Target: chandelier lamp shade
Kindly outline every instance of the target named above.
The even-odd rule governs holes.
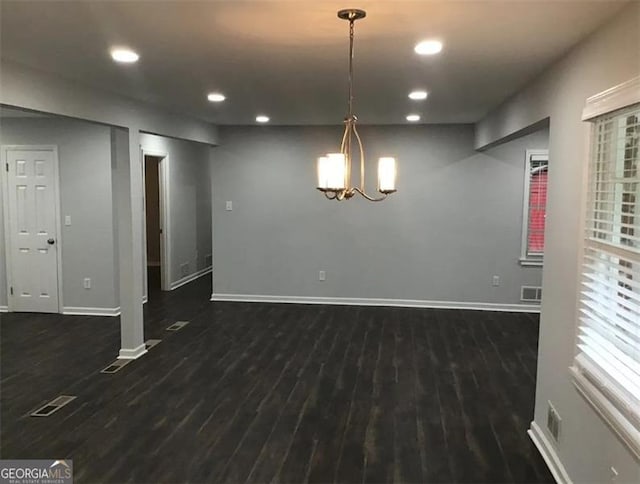
[[[349,21],[349,74],[348,113],[344,121],[345,128],[341,143],[339,152],[329,153],[317,159],[318,182],[317,188],[329,199],[341,201],[352,198],[357,192],[366,199],[375,202],[384,200],[390,194],[396,191],[396,160],[392,157],[380,157],[378,163],[378,188],[379,196],[369,196],[365,190],[365,158],[363,144],[356,127],[357,118],[353,113],[353,103],[354,99],[353,90],[354,24],[356,20],[364,18],[366,14],[365,10],[353,9],[338,10],[338,18]],[[359,157],[360,165],[360,173],[359,186],[352,186],[351,181],[353,157],[353,152]]]

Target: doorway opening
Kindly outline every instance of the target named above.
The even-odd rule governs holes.
[[[167,156],[162,154],[143,152],[144,167],[145,209],[145,251],[146,255],[145,280],[147,299],[151,299],[162,290],[169,290],[169,280],[167,259],[168,249],[166,241],[167,226],[166,173]]]

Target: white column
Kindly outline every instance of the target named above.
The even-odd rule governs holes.
[[[143,199],[142,165],[139,130],[130,126],[129,131],[119,128],[112,128],[112,148],[115,158],[114,185],[117,215],[120,307],[121,347],[118,359],[135,359],[146,353],[143,326],[143,296],[142,271],[144,254],[142,245]]]

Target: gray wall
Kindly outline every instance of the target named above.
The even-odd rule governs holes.
[[[638,462],[572,385],[568,370],[575,353],[576,315],[576,297],[578,286],[579,257],[582,235],[579,222],[582,215],[585,197],[583,185],[587,156],[588,125],[579,121],[587,97],[640,75],[640,2],[632,2],[623,11],[552,67],[533,83],[478,124],[478,146],[496,141],[544,118],[550,117],[550,154],[548,212],[546,224],[546,246],[536,399],[535,422],[547,435],[549,442],[554,442],[546,431],[547,401],[552,402],[562,418],[561,441],[550,450],[556,452],[573,482],[611,482],[610,466],[614,466],[619,473],[616,482],[640,482],[640,469]]]
[[[110,130],[106,126],[59,118],[2,118],[0,133],[0,144],[43,145],[41,144],[58,145],[61,211],[62,223],[66,215],[71,216],[72,226],[62,226],[62,232],[59,237],[62,249],[63,301],[65,307],[113,308],[118,306],[118,297],[114,285],[114,273],[115,269],[113,228]],[[6,305],[6,285],[4,259],[5,254],[3,249],[0,255],[0,268],[2,272],[0,279],[0,305]],[[86,276],[92,279],[92,289],[83,289],[83,280]]]
[[[341,127],[219,127],[220,145],[213,150],[214,256],[214,294],[417,300],[507,304],[520,304],[519,285],[540,285],[540,269],[519,266],[522,216],[524,161],[526,148],[547,148],[547,132],[537,133],[485,153],[473,151],[474,127],[467,125],[361,127],[361,131],[371,166],[378,155],[396,155],[399,163],[398,192],[382,203],[373,204],[358,198],[345,202],[328,201],[315,188],[315,157],[334,149],[341,136]],[[502,279],[501,287],[491,287],[494,273]],[[326,270],[326,282],[318,281],[319,270]],[[233,201],[233,211],[225,211],[225,201]],[[370,171],[369,185],[375,187],[375,173]]]
[[[169,235],[171,248],[170,279],[172,284],[182,279],[181,264],[189,264],[188,275],[206,268],[205,257],[212,254],[212,245],[211,188],[209,170],[209,153],[212,147],[204,144],[174,139],[143,133],[141,137],[141,144],[143,149],[167,153],[169,157],[169,173],[170,225]]]
[[[67,227],[63,224],[61,238],[62,248],[63,302],[64,308],[101,308],[112,309],[119,306],[117,268],[116,201],[112,192],[112,172],[113,158],[110,128],[102,125],[56,117],[41,118],[1,118],[0,144],[53,144],[58,146],[60,177],[61,218],[71,215],[72,225]],[[205,256],[212,254],[211,245],[211,189],[209,173],[209,145],[142,134],[141,143],[144,148],[168,152],[170,160],[169,184],[171,204],[171,283],[181,279],[180,264],[189,263],[189,275],[205,268]],[[0,255],[0,306],[7,306],[4,249]],[[91,277],[92,287],[89,291],[83,288],[84,277]],[[4,245],[2,210],[0,206],[0,239]]]

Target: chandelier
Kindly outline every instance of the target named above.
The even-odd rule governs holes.
[[[338,10],[337,16],[341,19],[349,21],[349,73],[348,114],[344,121],[345,127],[339,153],[329,153],[319,158],[317,162],[318,178],[318,188],[328,199],[341,201],[353,197],[357,192],[367,200],[375,202],[384,200],[388,195],[396,191],[395,185],[396,177],[396,160],[392,157],[380,157],[378,164],[378,191],[382,196],[372,197],[365,192],[365,159],[363,145],[356,127],[357,118],[353,113],[353,90],[354,24],[356,20],[364,18],[366,14],[365,10],[355,9]],[[360,175],[359,186],[351,186],[352,156],[352,146],[357,145],[353,151],[357,151],[359,155],[360,167]]]

